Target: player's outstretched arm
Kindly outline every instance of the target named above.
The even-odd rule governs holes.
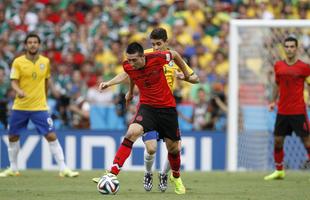
[[[187,81],[189,80],[190,75],[186,67],[186,64],[185,63],[179,54],[180,53],[175,52],[177,51],[171,50],[170,51],[171,53],[174,61],[179,68],[180,68],[184,75],[184,80]]]
[[[105,82],[101,82],[99,85],[99,91],[102,91],[107,88],[111,86],[119,84],[125,81],[128,77],[127,73],[125,72],[123,72],[119,74],[113,78],[109,81]]]

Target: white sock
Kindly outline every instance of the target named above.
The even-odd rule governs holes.
[[[148,154],[148,153],[145,148],[144,155],[144,159],[145,169],[147,173],[151,173],[152,171],[152,167],[154,162],[155,154],[152,155]]]
[[[10,168],[14,171],[18,171],[17,162],[18,153],[20,148],[20,144],[19,141],[15,141],[17,142],[9,142],[8,150],[8,154],[10,163]]]
[[[61,147],[59,142],[57,138],[55,141],[49,142],[49,144],[50,150],[56,161],[59,167],[60,171],[63,171],[66,167],[66,165],[64,161],[64,155],[62,147]]]
[[[167,174],[169,172],[170,168],[170,164],[168,158],[166,158],[165,162],[161,171],[161,173]]]

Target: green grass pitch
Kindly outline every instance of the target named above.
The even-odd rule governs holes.
[[[174,193],[171,183],[165,193],[159,192],[157,188],[158,181],[157,174],[154,174],[154,186],[152,192],[145,192],[142,184],[143,172],[133,172],[123,171],[118,177],[120,181],[120,191],[115,195],[101,195],[96,189],[96,184],[91,181],[91,178],[99,176],[104,171],[81,171],[80,177],[71,179],[67,178],[59,178],[56,171],[25,170],[21,172],[23,176],[15,177],[0,178],[0,200],[91,200],[113,199],[122,200],[180,200],[184,199],[195,200],[270,200],[278,199],[285,200],[310,200],[310,171],[287,171],[285,180],[267,181],[262,180],[264,176],[270,172],[240,172],[236,173],[220,172],[182,172],[182,178],[187,190],[186,195],[178,195]]]

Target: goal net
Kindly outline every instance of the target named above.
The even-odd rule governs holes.
[[[285,54],[282,45],[285,38],[289,36],[295,36],[299,42],[299,57],[304,61],[309,63],[310,53],[310,21],[302,20],[232,20],[230,26],[230,56],[229,93],[229,104],[227,142],[227,170],[231,171],[242,170],[266,170],[273,169],[273,132],[276,112],[269,113],[267,108],[268,100],[271,96],[271,82],[274,81],[273,66],[276,60],[284,59]],[[298,169],[303,161],[306,159],[306,153],[302,144],[298,137],[293,134],[291,137],[287,137],[284,145],[285,155],[285,167],[291,169]]]

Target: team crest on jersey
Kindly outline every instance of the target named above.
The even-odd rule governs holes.
[[[172,59],[168,64],[169,67],[173,67],[174,63],[174,61]]]
[[[41,64],[39,65],[41,70],[44,70],[45,66],[44,64]]]

